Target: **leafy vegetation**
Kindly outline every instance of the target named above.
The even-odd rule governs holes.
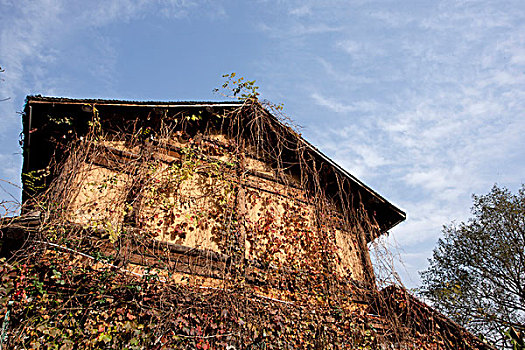
[[[234,72],[229,74],[225,74],[221,77],[226,78],[226,79],[221,88],[227,92],[225,95],[229,97],[229,91],[234,95],[230,97],[236,98],[243,101],[248,100],[254,100],[258,99],[259,94],[258,89],[260,88],[256,84],[256,80],[248,80],[243,77],[237,77],[237,74]],[[219,89],[214,89],[214,92],[219,92]]]
[[[502,345],[509,339],[519,343],[519,332],[525,330],[525,186],[522,186],[516,194],[512,194],[508,189],[494,186],[489,194],[473,197],[472,218],[466,222],[447,226],[443,229],[444,237],[439,240],[428,269],[422,273],[423,285],[423,295],[430,300],[434,306],[459,323],[478,334],[490,339],[494,343]]]
[[[126,108],[124,113],[95,104],[84,105],[82,118],[72,114],[71,104],[61,110],[49,105],[48,120],[34,132],[54,141],[53,148],[65,159],[54,159],[50,169],[26,171],[24,187],[35,194],[25,202],[25,212],[38,208],[42,213],[24,234],[28,242],[10,261],[0,260],[0,318],[2,323],[0,344],[12,348],[47,349],[112,349],[379,349],[387,343],[405,349],[470,349],[480,348],[467,341],[457,344],[441,332],[426,309],[402,293],[390,293],[391,304],[379,299],[368,260],[365,233],[377,237],[379,228],[369,216],[359,198],[353,198],[348,180],[335,174],[329,194],[322,177],[331,170],[323,167],[294,131],[281,124],[259,103],[256,83],[230,74],[224,86],[243,102],[233,109],[216,111],[212,109]],[[336,234],[355,262],[343,264]],[[404,329],[401,321],[410,318],[414,327]],[[398,319],[389,310],[405,315]],[[378,306],[375,311],[370,308],[373,300]],[[22,226],[13,227],[19,234]]]

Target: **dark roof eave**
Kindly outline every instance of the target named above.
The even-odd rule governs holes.
[[[399,219],[395,222],[389,225],[389,227],[385,228],[382,233],[385,233],[392,228],[406,219],[406,213],[402,210],[398,208],[391,203],[371,188],[329,158],[314,146],[304,139],[301,140],[316,153],[321,158],[335,169],[360,187],[367,192],[375,199],[379,202],[387,206],[387,207],[398,215]]]
[[[111,106],[150,107],[148,108],[162,107],[166,108],[173,107],[211,107],[215,106],[220,107],[237,107],[242,106],[243,102],[241,101],[137,101],[108,99],[78,99],[58,97],[46,97],[38,95],[31,95],[26,97],[26,105],[35,103],[48,104],[58,103],[63,104],[91,104]]]
[[[402,210],[395,206],[360,180],[351,174],[328,157],[317,148],[298,134],[291,128],[282,123],[271,113],[268,110],[264,109],[273,120],[287,129],[290,133],[294,134],[316,155],[342,175],[357,185],[369,194],[374,199],[388,208],[397,218],[396,220],[388,224],[381,229],[381,234],[384,234],[397,225],[406,219],[406,213]]]

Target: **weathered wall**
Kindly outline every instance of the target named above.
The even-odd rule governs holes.
[[[70,187],[73,190],[69,194],[71,202],[70,210],[67,212],[71,221],[75,223],[100,229],[104,229],[116,233],[121,230],[123,217],[125,212],[125,202],[126,190],[132,180],[129,175],[125,174],[97,165],[90,163],[82,163]]]
[[[154,151],[149,155],[140,149],[125,146],[123,142],[103,142],[103,146],[124,152],[128,156],[110,161],[107,153],[103,152],[82,165],[78,175],[72,185],[71,220],[79,224],[108,229],[116,235],[126,221],[131,217],[136,226],[152,235],[157,240],[231,255],[233,237],[241,237],[245,242],[245,257],[256,262],[263,262],[279,268],[303,269],[308,261],[331,258],[339,276],[350,276],[357,281],[366,279],[363,255],[369,252],[360,252],[357,234],[343,231],[336,215],[320,224],[315,215],[331,215],[332,209],[319,214],[309,201],[306,194],[291,177],[277,177],[273,169],[262,161],[243,155],[241,171],[233,165],[238,161],[228,150],[228,140],[222,135],[213,135],[209,140],[196,143],[177,139],[165,140],[162,147],[146,147],[146,151]]]

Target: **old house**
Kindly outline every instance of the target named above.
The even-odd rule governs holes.
[[[387,315],[380,315],[387,308],[376,302],[378,294],[367,244],[405,219],[405,213],[328,158],[256,100],[225,102],[147,102],[57,98],[29,96],[23,113],[24,157],[23,171],[24,203],[22,219],[12,220],[2,228],[9,242],[4,243],[4,252],[25,242],[21,251],[52,270],[40,271],[39,283],[63,281],[56,289],[60,299],[76,305],[85,302],[61,289],[64,284],[85,290],[78,280],[60,277],[82,268],[97,279],[102,271],[110,271],[119,293],[133,283],[120,281],[124,276],[154,283],[129,296],[130,300],[141,299],[139,303],[120,315],[144,331],[141,337],[122,336],[130,329],[111,333],[107,325],[92,339],[94,348],[102,343],[118,346],[136,339],[137,344],[154,344],[159,347],[244,348],[353,348],[359,346],[377,348],[393,345],[406,348],[450,348],[436,327],[427,335],[419,328],[414,332],[391,328]],[[480,342],[469,338],[461,348],[477,348]],[[83,332],[70,331],[69,339],[83,339]],[[105,290],[111,303],[118,303],[114,292]],[[112,312],[124,308],[116,304],[105,321],[114,320]],[[172,287],[173,283],[187,287],[184,292]],[[196,307],[197,300],[206,300],[205,306]],[[38,336],[50,340],[49,330]],[[38,327],[20,324],[38,333]],[[59,270],[56,259],[64,261]]]

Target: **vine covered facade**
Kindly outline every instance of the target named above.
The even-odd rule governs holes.
[[[21,216],[2,220],[3,247],[1,299],[4,318],[3,343],[16,348],[73,348],[81,342],[86,348],[231,349],[482,349],[486,345],[398,288],[378,291],[367,245],[406,218],[403,212],[327,158],[258,100],[250,98],[237,102],[141,102],[98,100],[79,100],[29,96],[23,116],[24,134],[23,204]]]

